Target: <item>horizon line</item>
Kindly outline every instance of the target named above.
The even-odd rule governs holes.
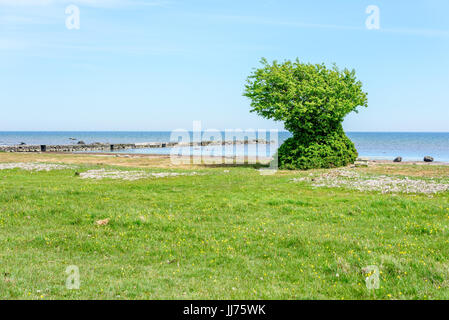
[[[175,129],[173,130],[112,130],[8,130],[0,131],[0,133],[20,133],[24,132],[29,133],[82,133],[109,133],[114,132],[118,133],[131,132],[139,133],[162,132],[171,132],[180,129]],[[363,131],[345,130],[346,133],[449,133],[449,131],[387,131]],[[232,131],[241,130],[246,131],[242,129],[207,129],[205,130],[201,130],[202,132],[210,130],[219,130],[221,133],[227,130]],[[291,133],[287,130],[269,129],[251,129],[256,131],[260,130],[264,130],[268,131],[273,130],[277,130],[280,132]],[[194,132],[191,130],[185,130],[188,132]]]

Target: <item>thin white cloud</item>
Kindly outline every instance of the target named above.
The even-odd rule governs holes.
[[[22,50],[26,48],[27,47],[26,43],[19,41],[18,41],[14,39],[0,38],[0,50]]]
[[[381,28],[378,30],[368,30],[363,26],[349,26],[329,24],[316,24],[277,20],[254,16],[242,16],[220,15],[211,15],[208,17],[215,21],[219,20],[247,24],[255,24],[277,26],[283,27],[302,28],[321,29],[344,30],[375,32],[394,33],[394,34],[433,37],[449,37],[449,30],[430,29],[420,28]]]
[[[394,33],[406,35],[422,36],[429,37],[449,37],[449,30],[428,29],[402,28],[388,28],[382,29],[382,28],[378,31],[390,33]]]
[[[0,25],[15,28],[20,25],[35,24],[50,24],[60,19],[60,16],[56,17],[55,18],[54,11],[47,11],[46,8],[62,6],[73,4],[80,6],[81,10],[83,7],[100,8],[108,8],[113,9],[133,7],[166,7],[174,2],[167,0],[0,0],[0,6],[5,9],[0,11]],[[36,9],[42,9],[38,11],[33,11]]]
[[[42,39],[38,39],[32,37],[20,39],[0,37],[0,55],[3,54],[13,53],[14,55],[21,54],[27,56],[59,58],[70,57],[80,54],[83,57],[87,57],[81,53],[93,54],[98,53],[105,53],[117,55],[132,56],[146,56],[169,55],[178,55],[185,52],[185,49],[175,44],[165,43],[152,45],[137,43],[130,43],[118,45],[112,44],[100,44],[92,42],[87,42],[75,44],[62,40],[57,43],[53,42],[43,42]]]
[[[0,16],[0,24],[27,24],[36,22],[32,19],[33,18],[28,17],[12,15],[6,15],[4,16]]]
[[[59,2],[61,1],[49,0],[0,0],[0,5],[5,6],[44,6],[54,4],[55,2]]]
[[[303,28],[319,28],[332,29],[355,30],[361,30],[366,28],[361,27],[345,26],[325,24],[315,24],[296,22],[292,21],[280,20],[276,20],[262,17],[250,16],[242,16],[220,15],[214,15],[210,17],[214,20],[221,20],[239,23],[250,24],[259,24],[266,25],[281,26]]]
[[[0,6],[9,6],[13,7],[22,6],[43,6],[58,5],[73,4],[82,6],[97,7],[112,7],[135,6],[164,6],[168,4],[168,1],[160,0],[0,0]]]

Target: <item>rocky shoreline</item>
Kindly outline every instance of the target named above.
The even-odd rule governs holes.
[[[206,141],[185,143],[171,142],[157,142],[135,143],[121,143],[117,144],[103,143],[81,144],[65,145],[22,145],[0,146],[0,152],[78,152],[101,151],[109,151],[111,152],[119,150],[155,148],[165,148],[197,146],[222,145],[260,144],[269,144],[273,142],[262,139],[254,139],[250,140],[226,141]]]

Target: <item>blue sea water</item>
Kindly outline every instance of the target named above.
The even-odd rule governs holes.
[[[399,132],[347,132],[348,137],[354,142],[360,156],[375,159],[393,159],[397,156],[401,156],[405,160],[421,160],[428,155],[434,157],[436,161],[449,162],[449,133]],[[23,142],[29,145],[37,145],[44,144],[48,145],[69,144],[75,144],[81,140],[87,143],[99,142],[108,143],[169,142],[172,133],[168,131],[154,131],[152,132],[0,132],[0,145],[14,145]],[[275,147],[260,147],[253,145],[225,148],[219,151],[219,154],[228,155],[255,155],[264,156],[274,154]],[[126,153],[138,153],[169,154],[172,150],[168,148],[154,149],[125,150]],[[190,149],[193,154],[217,154],[217,148],[211,147]],[[286,139],[292,135],[288,132],[279,132],[278,136],[279,146]],[[269,140],[275,138],[267,135],[257,137]],[[236,133],[236,139],[243,139],[245,135]],[[222,132],[222,139],[225,140],[225,134]],[[179,150],[185,154],[185,150]],[[206,138],[203,140],[211,140]]]
[[[402,132],[400,133],[376,132],[348,132],[347,135],[353,141],[360,156],[367,157],[373,159],[393,159],[399,155],[405,160],[413,161],[414,160],[423,160],[424,156],[432,156],[437,161],[449,162],[449,133]]]

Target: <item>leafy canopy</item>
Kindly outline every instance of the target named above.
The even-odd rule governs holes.
[[[326,135],[338,129],[347,114],[353,111],[357,112],[357,106],[367,106],[367,94],[362,91],[362,83],[356,79],[355,72],[347,69],[341,70],[335,65],[330,69],[323,64],[301,64],[297,58],[295,62],[287,61],[280,63],[276,61],[270,64],[264,57],[261,61],[262,67],[256,70],[248,77],[244,95],[251,99],[251,112],[255,112],[264,117],[278,121],[284,121],[286,129],[294,134],[311,134]]]

